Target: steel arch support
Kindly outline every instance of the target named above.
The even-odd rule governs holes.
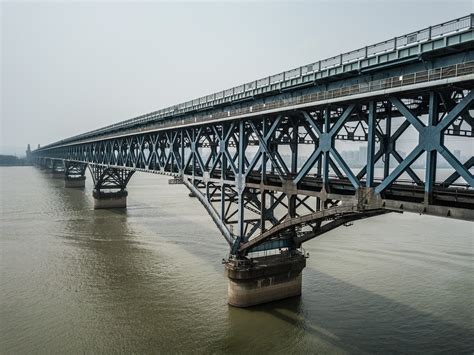
[[[227,227],[223,222],[222,216],[219,215],[212,205],[200,191],[190,182],[186,179],[183,180],[184,185],[195,195],[206,210],[217,227],[223,236],[231,247],[234,243],[234,238],[231,233]]]

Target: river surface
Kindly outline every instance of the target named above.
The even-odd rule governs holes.
[[[472,353],[474,349],[474,223],[412,214],[391,214],[356,222],[350,227],[342,227],[304,244],[310,256],[303,274],[303,296],[249,309],[232,308],[226,304],[227,283],[220,260],[227,255],[227,245],[197,200],[189,197],[183,185],[167,185],[167,177],[136,173],[129,182],[128,210],[93,210],[91,179],[88,175],[86,189],[64,189],[62,180],[54,180],[32,167],[0,168],[1,229],[0,246],[0,353],[177,353],[386,353],[391,352]]]

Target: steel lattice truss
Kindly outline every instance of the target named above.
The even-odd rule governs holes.
[[[473,129],[474,93],[468,84],[461,87],[444,87],[428,91],[362,99],[304,109],[265,113],[252,117],[155,131],[74,143],[41,151],[41,158],[66,160],[68,167],[72,162],[90,165],[96,189],[119,188],[123,190],[134,171],[139,170],[170,174],[182,177],[184,183],[201,202],[231,247],[232,254],[243,254],[260,250],[294,247],[331,229],[357,219],[369,217],[391,210],[408,210],[423,213],[471,219],[474,208],[474,181],[471,169],[474,163],[473,157],[461,162],[448,142],[472,145]],[[344,156],[342,144],[363,148],[364,158],[362,166],[353,168]],[[446,177],[437,176],[437,163],[442,158],[453,171]],[[404,139],[412,143],[411,150],[404,156],[398,147]],[[421,160],[424,169],[414,168]]]
[[[107,191],[111,190],[117,192],[116,190],[124,191],[130,179],[135,171],[131,170],[118,169],[104,166],[100,165],[91,164],[89,166],[95,189],[97,192],[102,191]]]
[[[86,168],[87,168],[87,164],[71,161],[66,160],[65,162],[64,160],[64,172],[66,177],[71,178],[75,178],[84,176]]]

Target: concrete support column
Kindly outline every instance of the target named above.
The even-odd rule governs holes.
[[[288,251],[277,255],[248,259],[230,259],[225,265],[225,273],[229,280],[228,289],[228,303],[233,306],[240,307],[247,307],[282,299],[301,295],[302,279],[302,271],[306,265],[306,257],[297,251]]]
[[[60,171],[52,170],[49,175],[52,178],[56,179],[60,179],[64,178],[65,174],[64,175],[64,171]]]
[[[67,188],[81,188],[85,187],[85,171],[88,164],[71,161],[66,160],[64,164],[65,170],[64,178],[65,182],[64,186]]]
[[[99,209],[122,208],[126,208],[127,204],[127,199],[128,193],[126,190],[122,190],[115,192],[108,192],[93,190],[94,209]]]
[[[85,181],[86,177],[84,176],[71,177],[66,175],[64,180],[65,184],[64,186],[67,188],[84,188],[85,186]]]
[[[126,189],[127,184],[133,174],[134,174],[135,170],[122,169],[92,164],[88,164],[94,184],[93,196],[94,202],[94,209],[127,208],[127,199],[128,193]]]
[[[51,178],[60,179],[64,178],[65,174],[65,170],[63,162],[60,160],[52,159],[51,164],[48,168],[49,171],[49,175]]]

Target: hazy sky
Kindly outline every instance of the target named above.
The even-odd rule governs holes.
[[[473,1],[401,1],[249,2],[71,2],[5,2],[1,2],[1,110],[0,153],[23,154],[27,143],[44,145],[63,138],[240,84],[425,27],[466,15],[473,11]]]

